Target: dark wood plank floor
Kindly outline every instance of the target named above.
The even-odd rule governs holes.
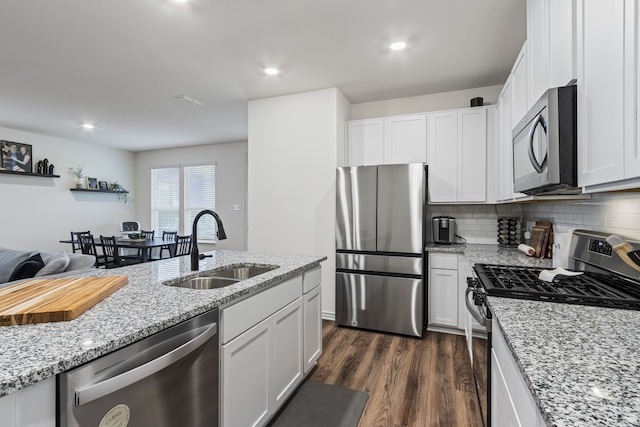
[[[317,381],[367,392],[370,396],[358,427],[482,426],[481,416],[464,336],[429,332],[421,339],[334,326],[334,322],[323,321],[323,353],[310,379]]]

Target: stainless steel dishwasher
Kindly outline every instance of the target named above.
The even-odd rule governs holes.
[[[74,369],[59,375],[58,382],[58,426],[63,427],[110,427],[143,426],[166,427],[187,426],[191,427],[218,426],[219,368],[218,309],[205,313]]]

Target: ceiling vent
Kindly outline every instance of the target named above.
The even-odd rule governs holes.
[[[202,107],[203,103],[197,100],[185,95],[177,95],[172,97],[172,98],[185,104],[192,104],[197,105]]]

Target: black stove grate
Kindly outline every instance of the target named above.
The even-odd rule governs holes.
[[[488,295],[504,297],[606,307],[640,310],[640,284],[620,277],[605,274],[588,272],[578,276],[556,276],[552,282],[546,282],[537,278],[543,269],[539,268],[522,266],[509,266],[486,264],[475,264],[474,269]]]

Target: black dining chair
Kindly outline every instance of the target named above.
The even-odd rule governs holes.
[[[104,254],[100,254],[97,249],[93,235],[89,234],[89,235],[83,234],[79,235],[80,247],[82,254],[90,255],[94,256],[96,261],[94,265],[98,268],[106,265],[106,259]]]
[[[71,238],[72,249],[73,253],[76,253],[76,251],[81,251],[81,244],[79,238],[80,235],[91,235],[91,233],[89,230],[87,231],[76,232],[72,231],[70,232]]]
[[[175,243],[173,252],[173,257],[188,255],[191,253],[191,235],[186,236],[178,236]]]
[[[140,230],[138,234],[148,240],[153,239],[154,239],[155,234],[155,230],[149,231]],[[138,257],[142,262],[143,256],[142,251],[145,250],[145,249],[138,249]],[[147,259],[151,259],[151,249],[146,249],[148,251],[148,255]]]
[[[137,264],[139,262],[136,258],[132,259],[127,257],[122,257],[119,253],[119,248],[115,236],[104,236],[100,236],[101,243],[103,250],[105,262],[105,268],[112,268],[129,265]]]
[[[174,242],[177,240],[177,231],[163,231],[162,238],[164,240]],[[171,257],[171,253],[172,251],[171,247],[175,245],[174,243],[169,243],[166,245],[161,246],[160,250],[159,251],[159,259],[163,259],[163,250],[167,250],[169,254],[169,257]]]

